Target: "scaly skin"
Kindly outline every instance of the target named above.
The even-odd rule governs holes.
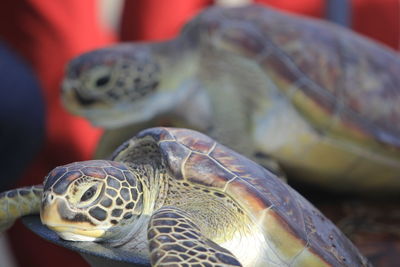
[[[38,214],[40,210],[41,198],[43,189],[42,185],[33,185],[35,186],[30,186],[16,189],[0,193],[0,233],[6,230],[13,225],[14,221],[20,217],[31,214]]]

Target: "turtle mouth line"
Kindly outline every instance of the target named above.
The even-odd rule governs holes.
[[[102,229],[86,229],[81,227],[61,225],[51,224],[45,224],[48,228],[56,232],[62,239],[70,241],[93,241],[103,236],[106,230]]]

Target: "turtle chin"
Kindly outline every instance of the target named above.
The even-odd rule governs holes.
[[[56,232],[60,237],[61,238],[68,241],[96,241],[100,239],[104,235],[105,231],[104,230],[100,230],[92,229],[94,230],[81,229],[73,227],[65,226],[53,226],[47,225],[50,229]]]
[[[69,232],[57,232],[58,236],[62,239],[68,241],[81,241],[92,242],[96,241],[96,238],[85,236],[84,236]]]
[[[160,101],[156,96],[153,103],[147,101],[134,104],[135,105],[116,105],[109,109],[97,109],[87,110],[83,111],[80,115],[88,119],[92,125],[96,127],[100,127],[111,130],[120,128],[131,125],[138,124],[146,122],[151,121],[161,114],[166,113],[170,110],[173,102],[170,98],[162,101]]]
[[[100,239],[105,235],[106,230],[94,225],[87,220],[83,220],[84,216],[73,215],[69,220],[66,216],[60,215],[60,212],[66,215],[70,215],[65,210],[65,201],[58,199],[56,199],[50,203],[45,201],[42,205],[40,216],[42,223],[50,229],[52,230],[64,240],[75,241],[92,241]]]
[[[114,116],[110,116],[110,114],[105,113],[104,117],[100,115],[92,116],[87,114],[87,113],[83,116],[86,117],[94,127],[99,127],[112,130],[112,129],[116,129],[121,128],[127,125],[133,124],[138,122],[142,120],[138,119],[140,120],[135,120],[133,117],[126,114],[122,113],[119,115]]]

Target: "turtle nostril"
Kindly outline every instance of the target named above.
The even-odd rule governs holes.
[[[110,76],[104,76],[100,78],[96,81],[96,86],[100,86],[98,87],[106,85],[110,80]]]
[[[64,79],[61,86],[62,92],[63,94],[67,94],[71,92],[76,91],[76,88],[78,88],[82,86],[79,80],[75,79],[71,79],[68,78]]]
[[[78,90],[75,90],[75,95],[76,99],[81,105],[86,106],[94,104],[97,101],[94,99],[86,96],[82,96],[79,92],[76,91]]]
[[[42,207],[46,206],[50,204],[54,201],[54,197],[53,195],[48,193],[44,193],[42,200]]]

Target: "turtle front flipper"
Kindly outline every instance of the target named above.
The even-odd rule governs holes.
[[[0,233],[6,230],[13,225],[14,221],[20,217],[26,215],[39,213],[40,209],[41,197],[43,189],[42,185],[35,185],[33,186],[25,187],[12,190],[4,192],[0,194]]]
[[[198,227],[190,218],[187,213],[177,208],[171,207],[163,207],[152,215],[149,225],[148,232],[148,238],[150,246],[150,259],[152,266],[189,266],[201,264],[201,266],[242,266],[232,253],[220,246],[203,235]]]

